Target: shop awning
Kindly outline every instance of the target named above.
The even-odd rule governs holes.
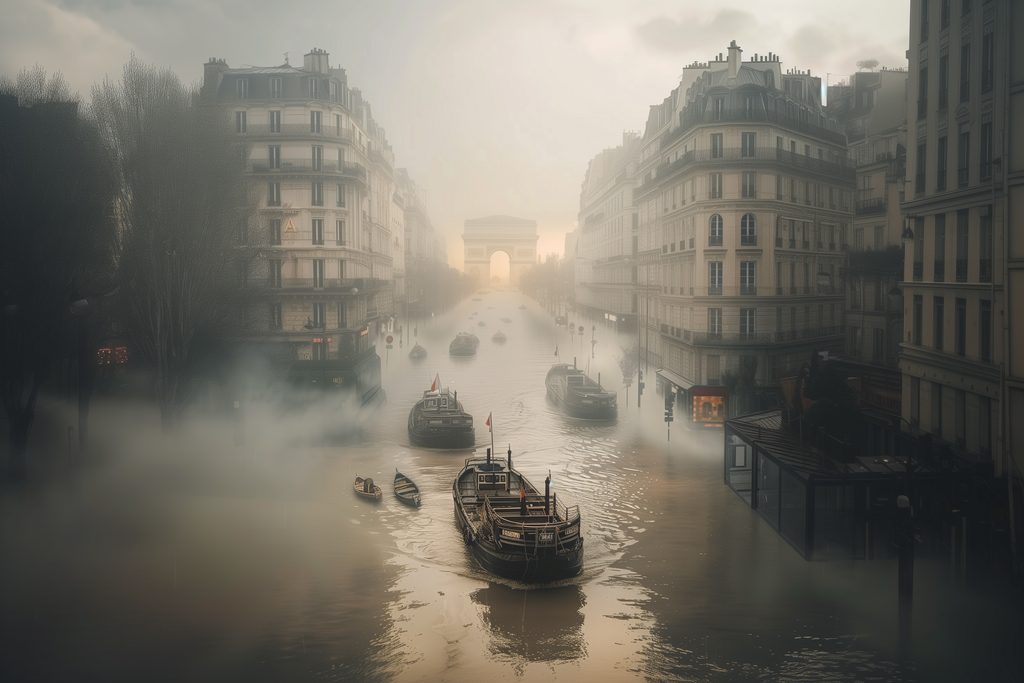
[[[694,386],[693,382],[686,379],[677,373],[667,369],[659,369],[656,374],[664,380],[674,385],[683,391],[687,391]]]

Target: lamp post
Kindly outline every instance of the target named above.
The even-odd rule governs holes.
[[[95,307],[87,298],[81,298],[71,302],[69,306],[69,313],[74,318],[76,325],[76,361],[77,369],[76,388],[78,408],[78,444],[79,452],[85,448],[87,426],[89,387],[84,386],[90,384],[91,374],[94,368],[90,358],[86,318],[90,315]]]

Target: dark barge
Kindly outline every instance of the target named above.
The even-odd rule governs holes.
[[[457,391],[453,395],[448,388],[440,389],[436,385],[424,392],[423,396],[411,409],[408,420],[408,432],[411,443],[422,447],[446,449],[465,449],[475,447],[475,432],[472,415],[466,412],[457,398]]]
[[[545,492],[541,493],[520,473],[512,468],[510,449],[507,464],[490,458],[490,448],[486,458],[469,458],[452,484],[456,521],[474,558],[484,570],[501,577],[526,582],[546,582],[575,577],[583,570],[583,541],[580,530],[580,516],[578,506],[567,507],[558,503],[556,496],[550,494],[550,476],[545,483]]]
[[[598,382],[597,383],[574,365],[556,364],[548,371],[545,381],[548,397],[569,416],[583,419],[608,420],[617,418],[617,402],[616,393],[604,390]]]
[[[451,356],[472,356],[476,354],[479,344],[479,340],[477,336],[473,334],[465,332],[459,332],[450,344],[449,351]]]

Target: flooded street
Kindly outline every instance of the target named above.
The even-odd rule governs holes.
[[[511,292],[492,292],[417,327],[428,358],[415,364],[407,358],[409,344],[382,353],[387,403],[363,419],[357,444],[309,446],[284,413],[246,413],[246,445],[238,449],[220,419],[212,416],[172,447],[146,437],[144,415],[131,406],[97,408],[96,429],[102,435],[137,416],[136,429],[110,442],[125,455],[62,486],[3,500],[0,552],[19,563],[0,562],[0,680],[352,680],[365,681],[622,680],[1007,680],[1020,627],[1014,609],[979,595],[959,603],[930,599],[918,602],[911,655],[903,660],[897,646],[895,567],[888,563],[808,563],[722,484],[721,432],[690,432],[676,422],[668,448],[651,369],[642,412],[619,392],[620,420],[611,426],[566,419],[546,400],[543,379],[558,346],[562,359],[587,367],[591,337],[570,339],[535,303]],[[454,524],[451,484],[468,452],[437,452],[410,447],[405,429],[408,409],[437,373],[474,415],[480,454],[488,436],[484,421],[492,411],[499,455],[511,444],[515,466],[536,484],[550,472],[559,501],[581,506],[586,565],[582,576],[555,586],[529,587],[495,579],[476,568]],[[630,340],[599,328],[590,372],[607,386],[622,387],[617,359]],[[402,506],[391,493],[395,467],[418,482],[424,502],[419,510]],[[471,330],[482,338],[476,358],[449,358],[447,344],[458,330]],[[356,498],[349,487],[355,475],[372,476],[385,489],[378,506]],[[932,597],[944,592],[943,573],[920,564],[917,594]],[[960,669],[986,652],[991,670]],[[509,336],[504,346],[490,340],[499,328]]]

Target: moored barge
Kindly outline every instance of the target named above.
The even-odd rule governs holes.
[[[434,384],[411,409],[408,420],[408,432],[411,443],[418,446],[446,449],[463,449],[472,448],[475,444],[475,432],[472,415],[465,411],[457,396],[457,392],[451,393],[447,387],[441,390],[439,380],[435,380]]]
[[[574,365],[560,364],[553,365],[547,374],[545,382],[548,396],[569,416],[584,419],[609,420],[617,418],[617,401],[615,392],[607,391]]]

